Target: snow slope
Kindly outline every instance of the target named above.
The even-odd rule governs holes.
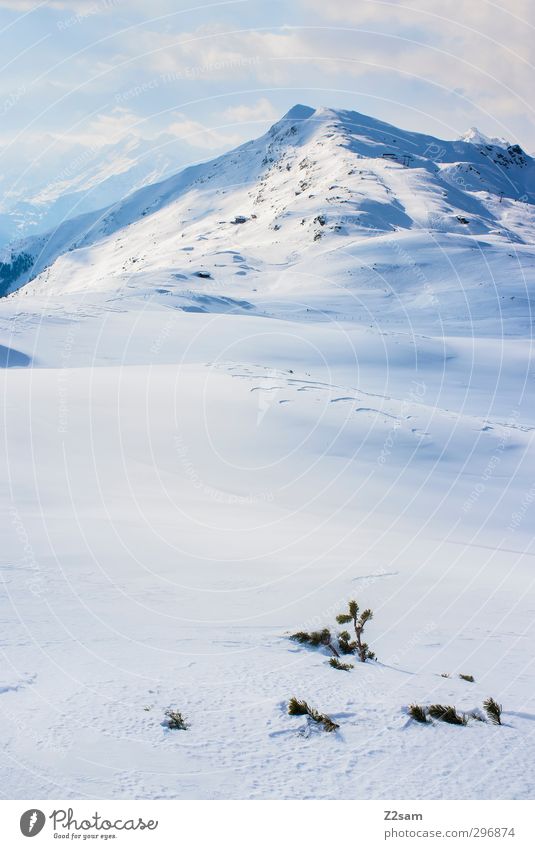
[[[219,159],[142,191],[97,218],[69,222],[41,243],[43,271],[0,303],[4,441],[2,464],[4,522],[0,710],[4,731],[3,794],[14,798],[532,798],[535,786],[535,702],[533,694],[533,474],[535,419],[531,393],[532,204],[513,200],[512,184],[531,198],[532,160],[512,150],[507,168],[468,142],[442,142],[388,127],[364,116],[298,107],[263,137]],[[379,660],[342,673],[329,667],[327,651],[298,646],[287,638],[295,630],[331,627],[352,596],[375,611],[366,635]],[[450,703],[469,713],[490,695],[503,704],[503,727],[472,721],[465,727],[415,724],[406,715],[409,703]],[[340,723],[336,734],[322,733],[286,710],[290,696],[305,699]],[[486,188],[461,191],[451,176],[456,163],[477,164]],[[167,708],[180,709],[191,723],[188,731],[171,731],[162,724]],[[409,167],[381,156],[385,149],[409,149],[415,159]],[[430,144],[446,148],[439,162],[424,154]]]

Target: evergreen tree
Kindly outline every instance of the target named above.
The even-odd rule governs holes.
[[[360,661],[365,663],[368,659],[372,660],[376,659],[374,652],[371,651],[367,643],[363,641],[362,636],[366,623],[370,621],[373,617],[372,609],[365,609],[359,616],[359,606],[355,600],[350,600],[348,606],[348,613],[339,614],[336,618],[338,624],[345,624],[352,623],[355,633],[355,640],[352,641],[347,631],[342,631],[338,636],[339,644],[343,653],[354,653],[358,654]]]

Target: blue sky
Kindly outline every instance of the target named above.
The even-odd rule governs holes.
[[[0,0],[1,63],[0,90],[0,146],[5,168],[35,157],[60,161],[83,150],[119,141],[129,133],[148,139],[167,131],[183,145],[185,162],[209,156],[260,133],[296,102],[350,108],[408,128],[451,138],[475,125],[488,134],[503,136],[535,152],[535,124],[532,100],[535,13],[528,0],[461,2],[426,0],[379,2],[375,0],[304,0],[260,2],[245,0],[204,4],[173,0]]]

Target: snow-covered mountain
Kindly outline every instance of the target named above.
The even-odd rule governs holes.
[[[533,262],[531,246],[535,238],[535,161],[516,144],[508,147],[471,141],[448,141],[401,130],[357,113],[296,106],[263,136],[217,158],[142,189],[104,210],[70,219],[48,234],[17,243],[4,258],[0,274],[5,291],[33,281],[26,291],[54,296],[69,292],[116,292],[124,288],[155,294],[156,288],[181,298],[210,294],[214,288],[232,297],[270,298],[281,294],[281,268],[295,272],[292,283],[314,307],[314,279],[336,276],[332,306],[336,312],[346,312],[346,295],[362,289],[385,295],[386,310],[404,310],[408,298],[429,319],[435,301],[454,287],[448,296],[452,317],[458,316],[459,285],[447,267],[473,264],[474,252],[485,249],[489,267],[462,285],[462,299],[477,299],[479,320],[496,317],[496,280],[506,321],[526,316],[525,267]]]
[[[11,294],[0,300],[0,353],[4,446],[0,454],[3,594],[0,609],[5,634],[0,689],[5,755],[3,791],[16,798],[451,798],[534,798],[535,764],[533,661],[533,523],[535,444],[532,305],[535,282],[534,160],[515,145],[503,147],[484,140],[446,141],[400,130],[356,113],[298,106],[256,141],[137,192],[102,211],[71,219],[46,235],[21,241],[4,260],[0,275]],[[288,638],[294,632],[331,628],[351,597],[375,612],[364,634],[379,661],[333,670],[325,644],[314,648]],[[408,713],[410,704],[455,706],[467,724],[417,723]],[[292,695],[327,713],[340,727],[332,734],[287,709]],[[482,704],[490,696],[503,705],[503,725],[483,721]],[[165,721],[169,708],[183,712],[189,729],[174,732]]]
[[[476,127],[471,127],[467,132],[460,136],[460,140],[474,144],[478,146],[491,147],[499,147],[505,149],[511,147],[510,142],[500,137],[490,137],[483,133]]]

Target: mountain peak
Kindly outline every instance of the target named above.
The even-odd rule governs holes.
[[[471,127],[468,131],[461,136],[459,140],[476,145],[488,145],[506,148],[510,147],[510,143],[506,140],[500,137],[490,137],[483,133],[476,127]]]
[[[296,104],[285,114],[281,120],[303,120],[311,117],[316,111],[315,109],[306,105],[300,104]]]

